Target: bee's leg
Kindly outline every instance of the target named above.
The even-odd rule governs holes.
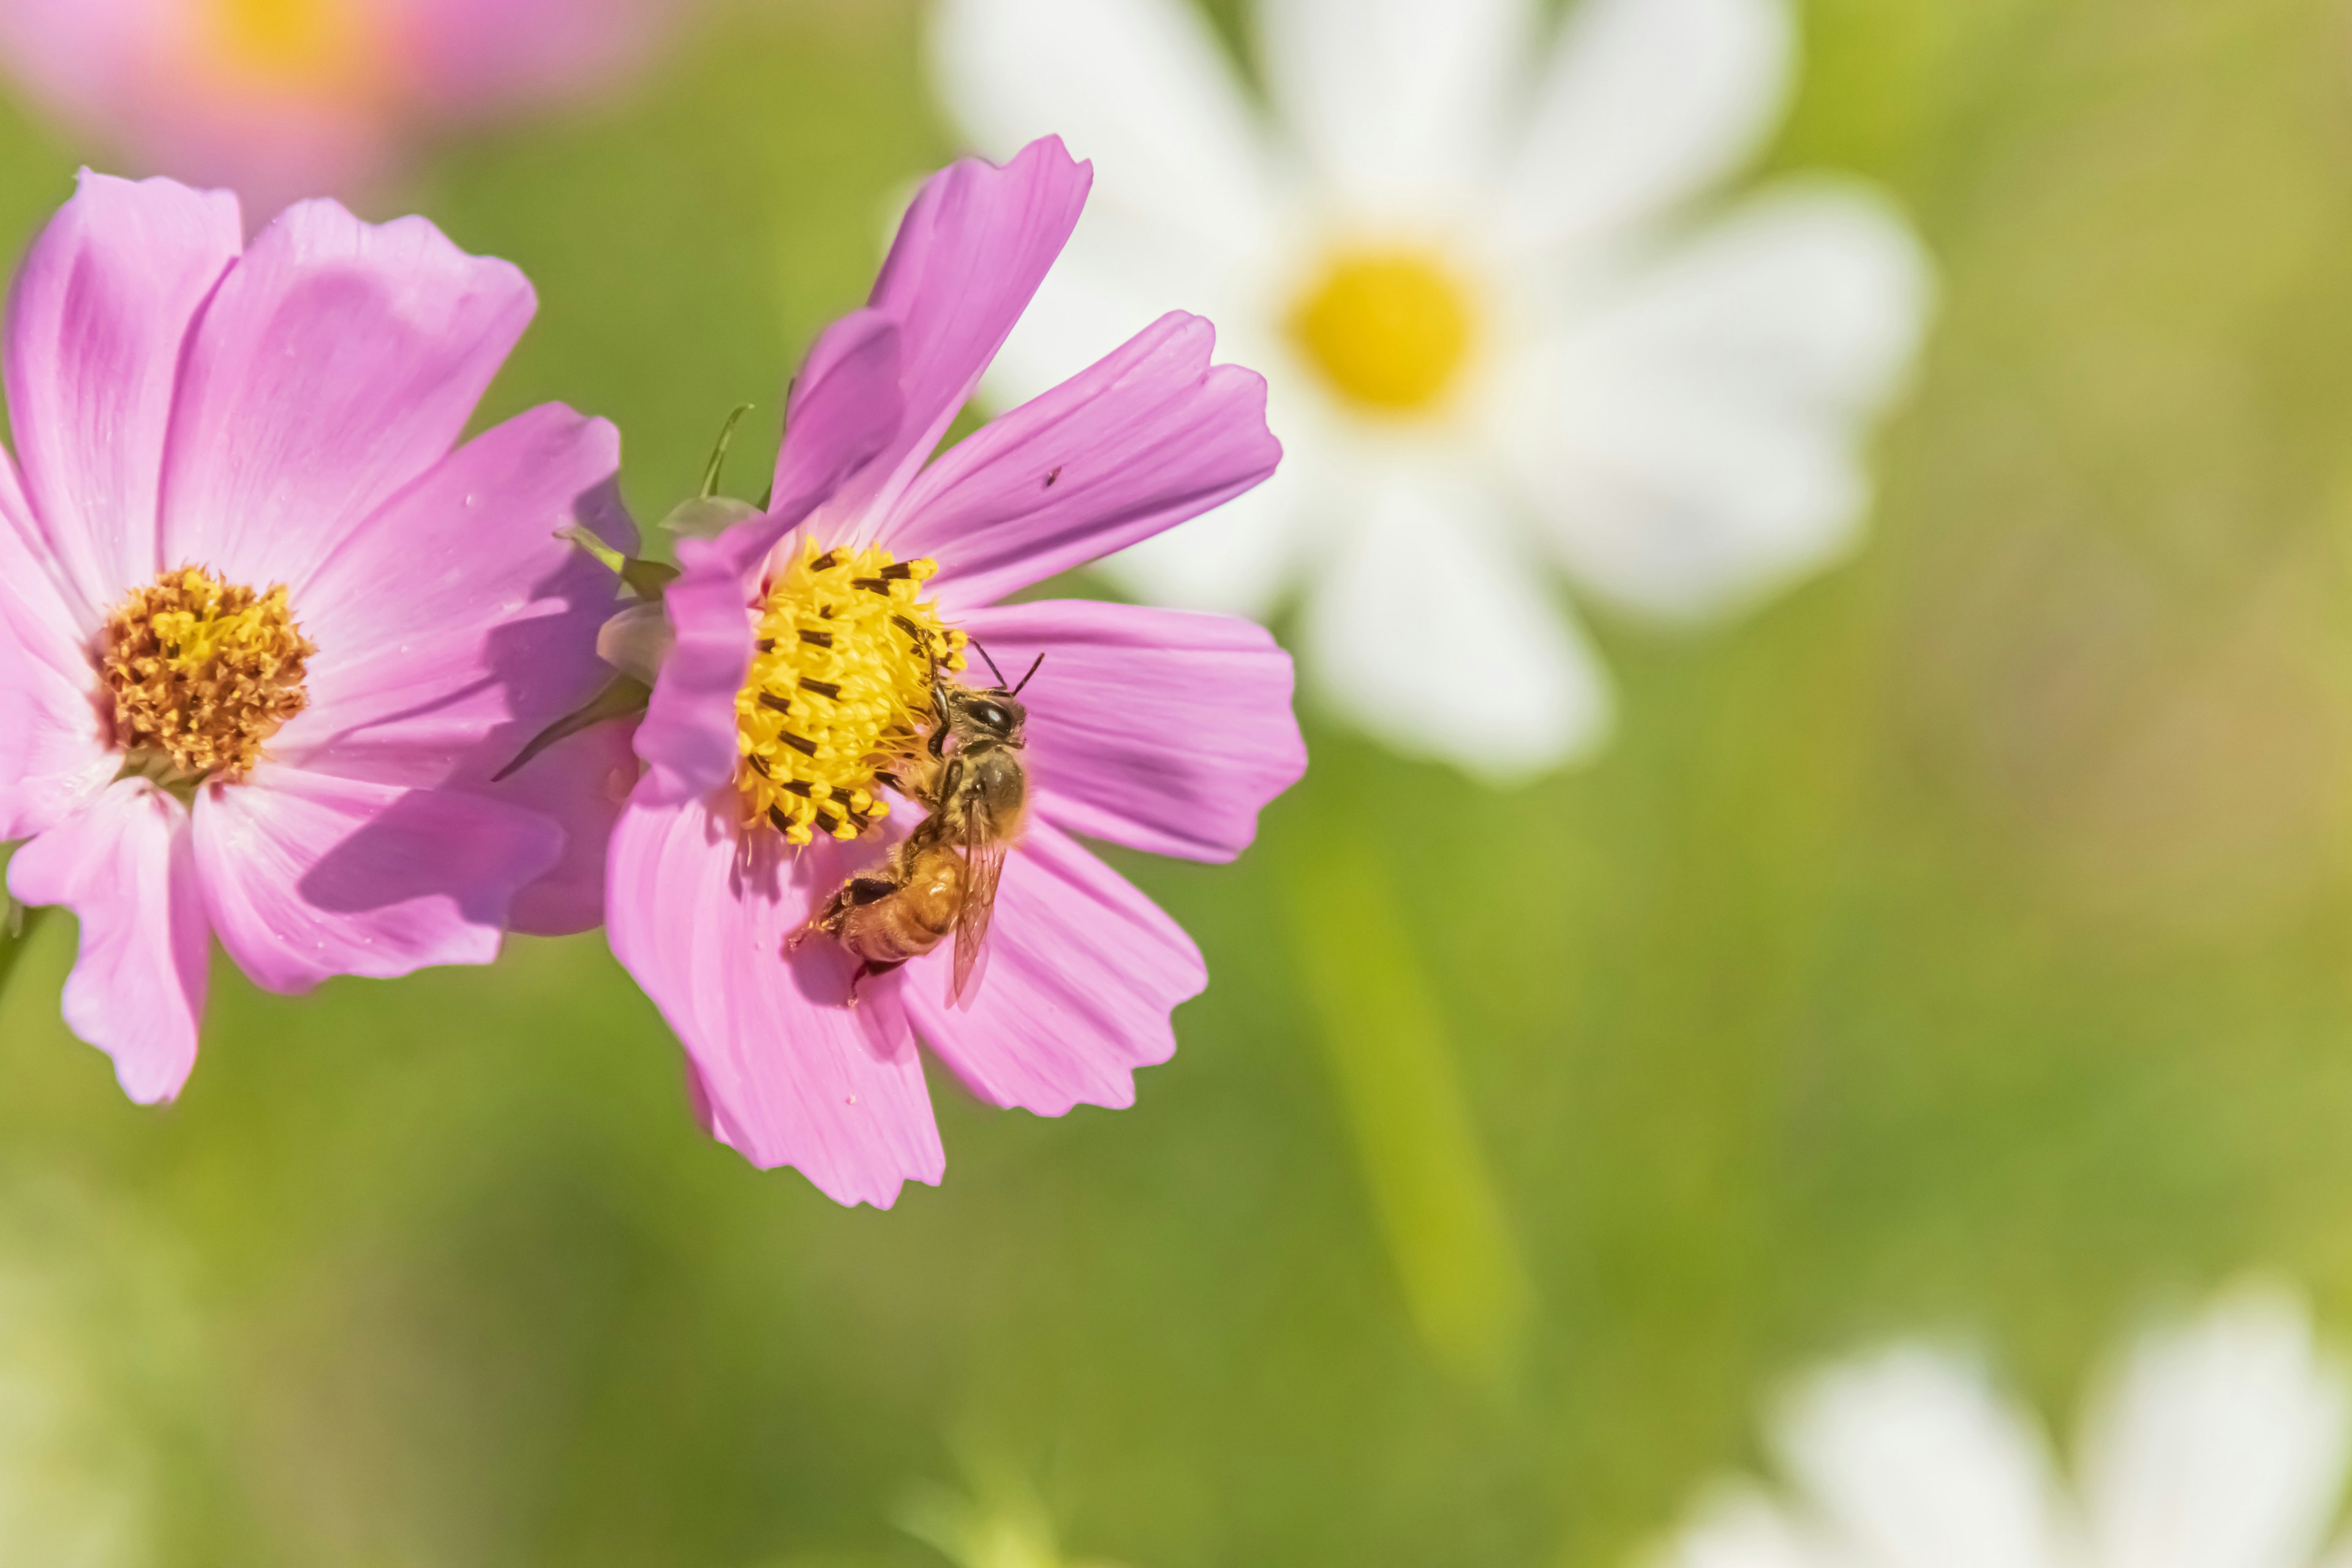
[[[870,961],[863,962],[852,977],[848,989],[847,1005],[854,1008],[857,1005],[859,986],[866,978],[885,975],[901,967],[905,960],[898,960],[884,963]]]

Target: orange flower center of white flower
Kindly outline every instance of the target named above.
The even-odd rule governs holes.
[[[205,568],[191,566],[164,573],[152,584],[132,591],[109,619],[100,647],[100,671],[111,700],[114,737],[131,768],[179,782],[243,778],[261,757],[264,743],[307,705],[306,660],[316,651],[293,621],[283,585],[259,593],[227,584]]]
[[[1469,292],[1458,276],[1430,252],[1400,248],[1351,250],[1337,255],[1295,304],[1288,323],[1294,340],[1345,400],[1361,407],[1383,413],[1420,413],[1438,403],[1454,384],[1470,353],[1475,326]]]
[[[810,541],[798,560],[772,579],[757,625],[754,658],[737,701],[740,765],[737,781],[748,823],[772,826],[791,843],[806,845],[817,830],[841,840],[853,839],[888,812],[877,790],[889,779],[892,763],[915,752],[932,719],[932,673],[961,670],[965,635],[941,623],[932,604],[916,596],[938,567],[928,558],[899,563],[881,549],[822,549]]]
[[[381,62],[363,0],[195,0],[195,51],[225,89],[275,97],[324,97],[355,90],[371,78]]]

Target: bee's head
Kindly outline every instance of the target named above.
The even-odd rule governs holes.
[[[957,704],[961,721],[971,729],[1001,743],[1015,746],[1023,745],[1026,709],[1007,689],[997,688],[963,694]]]
[[[956,704],[961,721],[1002,743],[1018,747],[1024,743],[1025,708],[1016,700],[1043,662],[1044,655],[1041,651],[1019,682],[1007,687],[988,651],[975,641],[971,646],[978,650],[999,683],[993,688],[968,691]]]

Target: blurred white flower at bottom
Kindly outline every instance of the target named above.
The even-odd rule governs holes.
[[[2316,1342],[2302,1301],[2276,1286],[2244,1286],[2221,1298],[2196,1321],[2141,1336],[2090,1401],[2069,1485],[2035,1416],[1997,1390],[1978,1363],[1937,1348],[1905,1343],[1832,1367],[1801,1383],[1780,1409],[1770,1436],[1791,1486],[1779,1498],[1750,1482],[1718,1487],[1662,1554],[1664,1568],[2312,1568],[2338,1510],[2352,1430],[2352,1401],[2343,1363]]]

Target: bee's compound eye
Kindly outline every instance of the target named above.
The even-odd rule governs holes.
[[[992,702],[982,702],[972,709],[972,717],[976,722],[990,729],[1001,730],[1009,728],[1011,724],[1010,716],[1002,706]]]

